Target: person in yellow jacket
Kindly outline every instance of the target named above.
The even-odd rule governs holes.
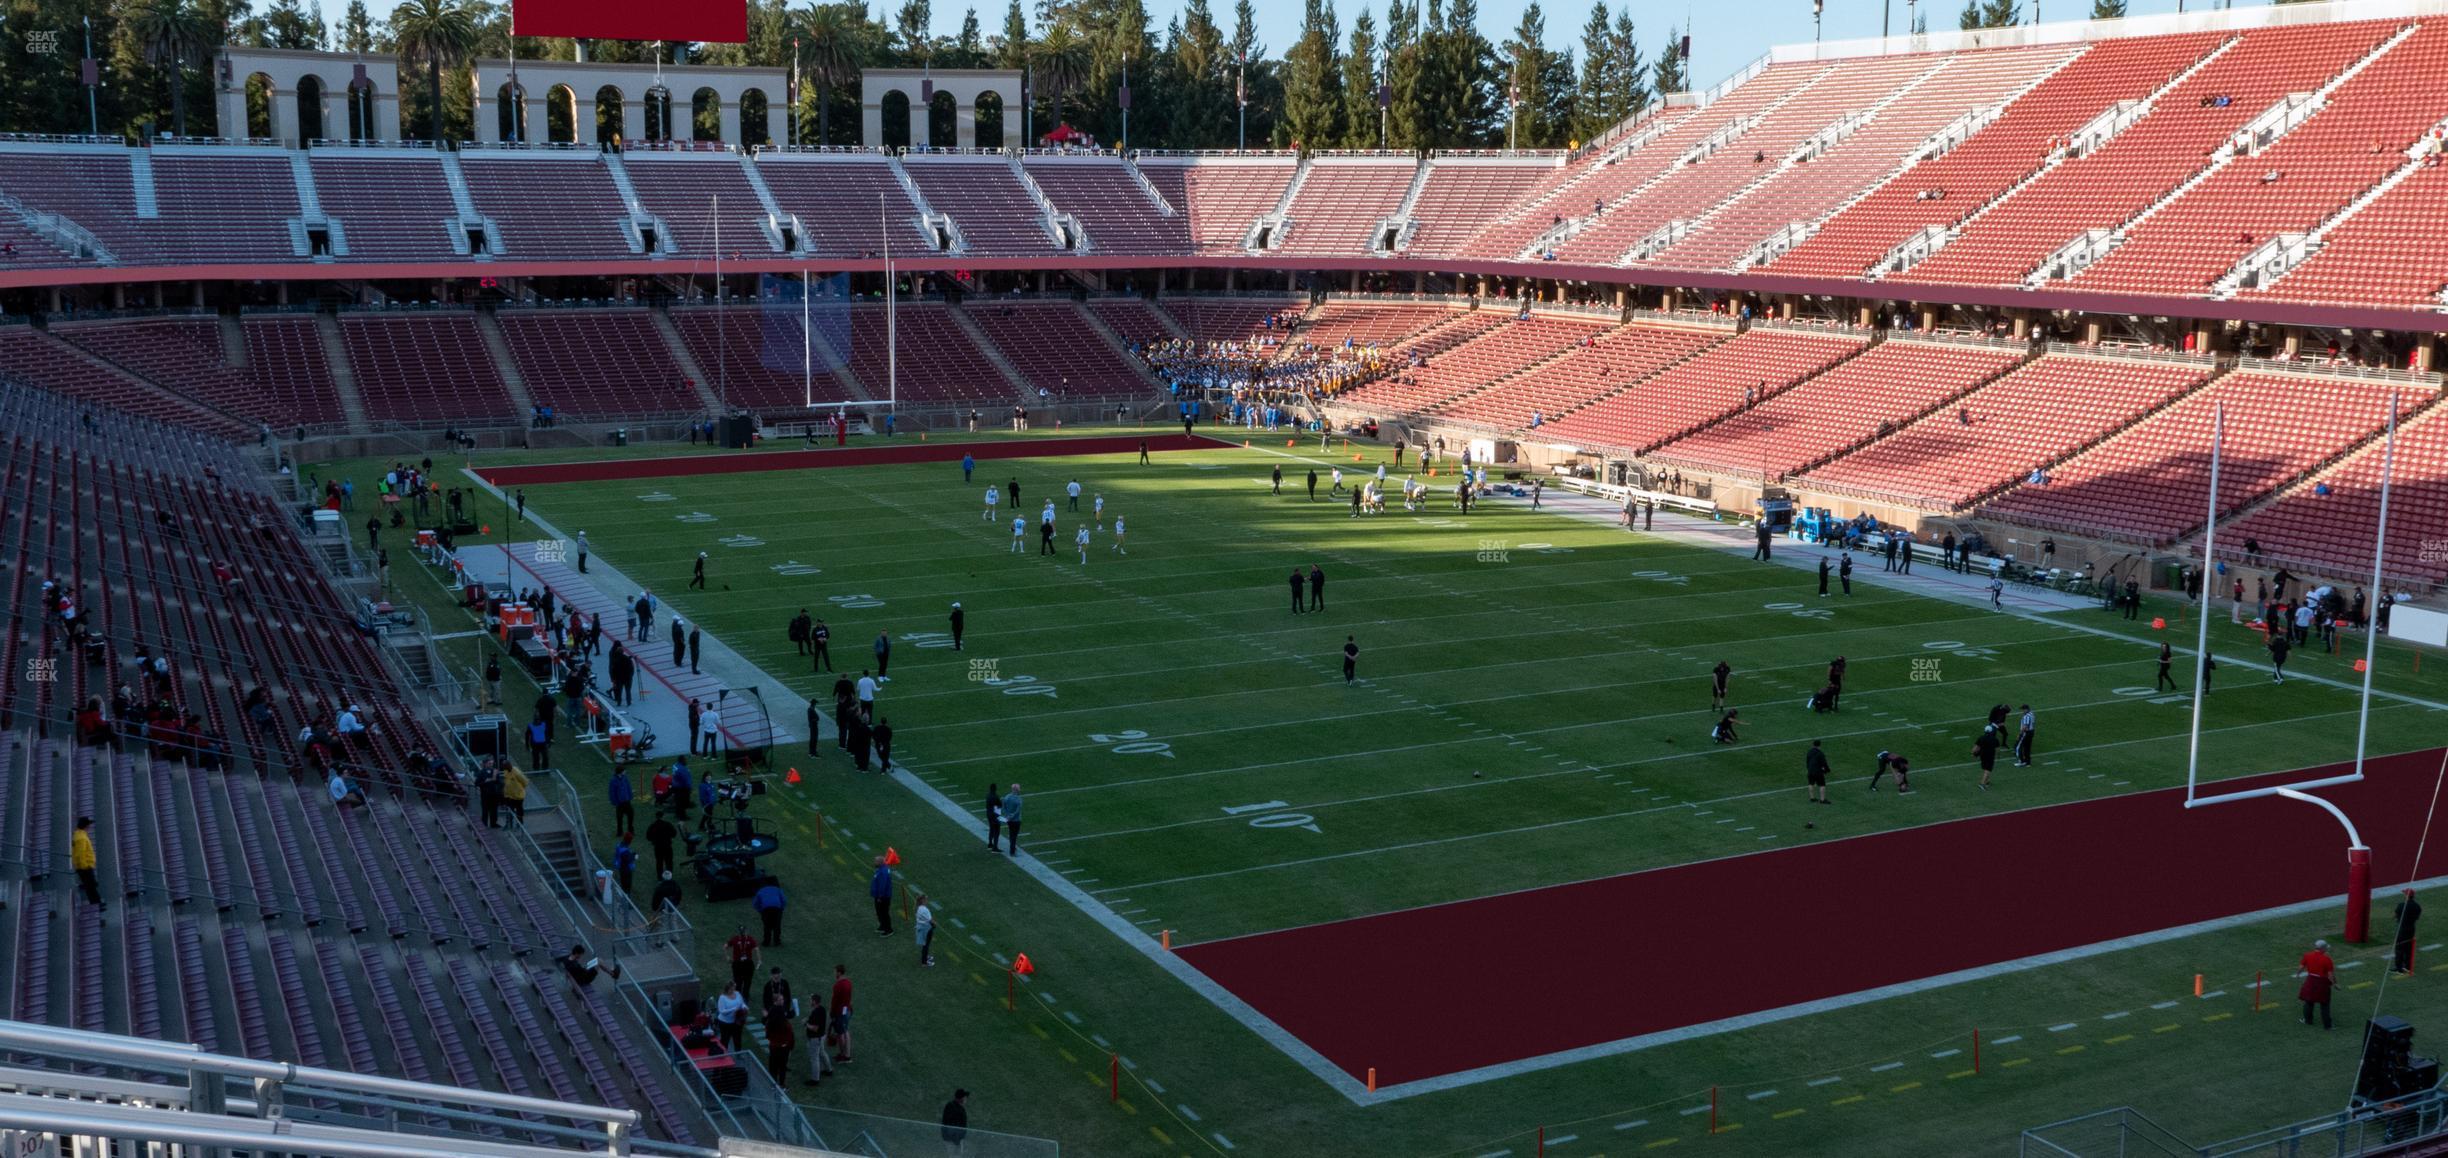
[[[524,819],[524,803],[529,787],[529,781],[526,775],[513,764],[505,764],[501,789],[502,800],[509,809],[515,821],[522,824]]]
[[[89,817],[79,817],[76,822],[71,844],[72,866],[78,878],[80,887],[87,899],[99,909],[107,908],[100,894],[97,873],[97,854],[91,835],[93,820]]]

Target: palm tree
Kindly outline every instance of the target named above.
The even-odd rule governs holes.
[[[405,63],[422,63],[427,74],[430,109],[430,139],[438,146],[443,136],[442,70],[462,64],[475,50],[480,34],[477,12],[467,0],[405,0],[390,17],[398,52]]]
[[[1038,41],[1030,46],[1033,92],[1032,97],[1042,94],[1049,103],[1049,112],[1058,123],[1062,121],[1061,105],[1062,99],[1085,82],[1090,66],[1089,45],[1065,24],[1059,23],[1047,28]]]
[[[149,0],[133,14],[134,32],[147,62],[156,67],[169,66],[175,134],[186,136],[185,84],[187,64],[208,55],[217,37],[217,30],[200,10],[184,0]],[[245,125],[235,126],[238,136],[245,136]]]
[[[829,144],[829,107],[831,91],[859,70],[859,30],[840,5],[835,3],[810,4],[800,15],[800,34],[804,68],[816,87],[818,123],[817,145]]]

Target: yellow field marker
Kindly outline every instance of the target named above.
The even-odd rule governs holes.
[[[1042,1039],[1051,1040],[1050,1036],[1041,1026],[1031,1023],[1029,1026],[1030,1031]]]
[[[1741,1123],[1723,1124],[1717,1128],[1716,1133],[1721,1135],[1733,1132],[1743,1128]]]
[[[2377,983],[2372,981],[2362,981],[2351,984],[2346,987],[2350,990],[2359,990],[2372,987]]]
[[[2206,1016],[2201,1019],[2204,1023],[2210,1023],[2224,1020],[2233,1017],[2233,1012],[2224,1012]]]
[[[2156,1027],[2151,1031],[2155,1034],[2161,1034],[2174,1031],[2182,1028],[2181,1023],[2172,1023],[2165,1025]]]
[[[2104,1040],[2102,1044],[2107,1045],[2113,1045],[2122,1043],[2133,1039],[2135,1035],[2131,1034],[2122,1034]]]
[[[1113,1103],[1119,1108],[1127,1114],[1136,1115],[1138,1112],[1135,1106],[1131,1101],[1125,1099]]]
[[[2018,1057],[2018,1058],[2007,1060],[2001,1064],[2001,1068],[2010,1068],[2026,1064],[2032,1059],[2025,1057]]]
[[[1946,1074],[1947,1080],[1958,1080],[1969,1077],[1975,1076],[1978,1071],[1967,1069]]]
[[[1831,1108],[1866,1101],[1866,1095],[1856,1094],[1845,1098],[1834,1100],[1828,1103]]]
[[[1899,1093],[1919,1088],[1925,1083],[1918,1081],[1913,1081],[1889,1087],[1889,1093]]]
[[[1807,1110],[1803,1108],[1796,1108],[1779,1112],[1773,1115],[1771,1120],[1781,1120],[1807,1113]]]
[[[1647,1143],[1644,1148],[1651,1150],[1673,1145],[1680,1141],[1680,1137],[1669,1137]]]
[[[1065,1062],[1073,1064],[1080,1064],[1080,1059],[1068,1050],[1058,1046],[1057,1049],[1058,1054]]]
[[[2086,1051],[2088,1047],[2084,1045],[2075,1045],[2062,1048],[2055,1051],[2058,1056],[2066,1056]]]
[[[1149,1132],[1158,1140],[1161,1145],[1170,1146],[1174,1145],[1173,1140],[1161,1130],[1154,1126],[1149,1126]]]

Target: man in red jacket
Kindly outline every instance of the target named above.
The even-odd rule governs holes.
[[[847,974],[845,965],[837,964],[835,980],[831,989],[830,1002],[832,1009],[832,1035],[836,1041],[837,1051],[832,1059],[839,1064],[852,1061],[851,1021],[853,984]]]
[[[2303,1021],[2308,1027],[2312,1022],[2314,1007],[2318,1008],[2323,1029],[2333,1028],[2331,1018],[2331,1000],[2335,977],[2335,965],[2328,953],[2326,940],[2316,940],[2312,949],[2301,958],[2298,975],[2302,980],[2298,995],[2303,1005]]]

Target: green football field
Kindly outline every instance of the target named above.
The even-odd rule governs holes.
[[[967,484],[953,463],[526,486],[528,510],[564,536],[584,528],[598,557],[829,712],[833,674],[814,675],[783,634],[802,607],[829,621],[836,667],[866,667],[878,632],[895,642],[881,709],[896,730],[895,761],[973,814],[990,783],[1027,785],[1029,851],[1147,940],[1197,942],[2181,783],[2191,701],[2152,690],[2158,639],[2189,645],[2195,622],[2179,602],[2154,603],[2136,623],[2090,608],[2030,617],[1894,591],[1865,557],[1850,594],[1819,598],[1811,575],[1693,542],[1493,500],[1462,517],[1440,485],[1426,510],[1353,517],[1347,504],[1303,495],[1302,474],[1331,460],[1285,449],[985,462]],[[1072,1153],[1524,1153],[1595,1154],[1697,1146],[1768,1153],[2005,1153],[2021,1127],[2127,1103],[2202,1143],[2337,1108],[2352,1079],[2353,1035],[2295,1031],[2284,969],[2337,919],[2328,909],[1361,1108],[1330,1089],[1061,895],[984,853],[928,801],[882,777],[856,777],[831,749],[777,754],[806,777],[777,807],[810,838],[818,811],[838,830],[824,849],[796,839],[775,859],[782,878],[823,899],[801,975],[814,978],[841,955],[862,975],[861,1073],[808,1095],[812,1104],[926,1119],[954,1083],[978,1090],[981,1126],[1060,1139]],[[2218,610],[2211,636],[2226,665],[2204,716],[2200,758],[2218,776],[2287,770],[2352,757],[2357,706],[2349,657],[2303,654],[2284,686],[2249,668],[2259,637]],[[921,972],[862,928],[864,844],[887,844],[962,928],[949,967]],[[2030,703],[2041,715],[2039,767],[2005,768],[1980,792],[1969,742],[1991,705]],[[1905,879],[1793,883],[1791,896],[1722,898],[1729,923],[1840,888],[1889,893],[1896,922],[1931,922]],[[2373,754],[2438,746],[2439,718],[2425,704],[2381,698],[2370,713]],[[2384,647],[2379,686],[2417,700],[2448,700],[2448,678]],[[2387,1009],[2424,1026],[2448,979],[2422,971],[2385,989]],[[1743,741],[1712,745],[1708,670],[1728,663]],[[1835,807],[1804,803],[1800,752],[1818,738],[1835,760]],[[1916,794],[1861,791],[1879,749],[1911,755]],[[983,518],[984,486],[1016,478],[1031,527],[1014,554],[1008,505]],[[1842,712],[1815,716],[1803,703],[1837,654],[1850,662]],[[1327,573],[1325,610],[1293,614],[1286,577],[1315,563]],[[2353,1025],[2382,992],[2376,960],[2340,994],[2340,1020]],[[1659,930],[1660,947],[1706,969],[1711,930]],[[1455,1007],[1420,1011],[1468,1034],[1468,993],[1503,978],[1454,977]],[[1040,968],[1008,1014],[1000,959],[1019,950]],[[1057,555],[1040,555],[1033,517],[1048,496],[1058,501]],[[1099,494],[1106,510],[1083,565],[1071,534]],[[966,648],[951,650],[946,615],[956,599],[968,612]],[[709,552],[710,591],[681,590],[697,551]],[[1109,1090],[1111,1054],[1131,1060],[1120,1102]],[[1962,1051],[1976,1027],[1990,1044],[1976,1072]],[[1340,672],[1346,637],[1360,647],[1357,683]],[[1554,993],[1559,1015],[1604,995]],[[2256,972],[2273,977],[2257,1016],[2249,997]],[[1078,516],[1061,495],[1074,477],[1084,488]],[[2192,999],[2195,974],[2227,996]],[[773,708],[796,734],[798,704]]]

